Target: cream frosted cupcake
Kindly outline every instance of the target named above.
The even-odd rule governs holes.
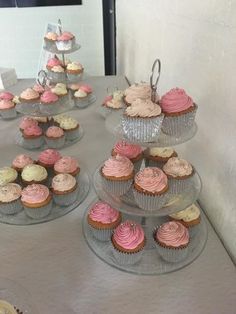
[[[39,93],[34,90],[31,88],[27,88],[27,89],[23,91],[20,95],[19,101],[20,99],[20,104],[24,105],[25,111],[26,109],[28,113],[31,113],[35,111],[35,106],[37,106],[38,105],[40,101],[40,97]]]
[[[59,97],[60,103],[65,104],[65,102],[67,102],[69,98],[68,95],[68,91],[66,85],[63,83],[58,83],[53,87],[52,86],[51,91]]]
[[[40,107],[41,111],[45,114],[53,114],[58,111],[59,102],[59,98],[56,94],[49,90],[47,90],[41,95],[40,100]]]
[[[56,41],[58,37],[57,33],[53,32],[47,32],[44,37],[45,46],[47,49],[52,50],[56,49]]]
[[[34,149],[39,148],[43,145],[44,141],[43,132],[41,128],[37,125],[31,125],[33,126],[26,127],[23,131],[22,138],[23,136],[23,146],[28,149]]]
[[[39,184],[31,184],[22,190],[21,203],[22,201],[26,215],[34,219],[40,219],[49,215],[52,209],[52,196],[49,190],[45,185]]]
[[[79,123],[74,119],[70,117],[66,119],[64,119],[60,122],[60,126],[64,131],[66,139],[67,140],[73,140],[79,137]]]
[[[132,141],[149,142],[154,141],[158,136],[161,128],[161,124],[163,119],[163,115],[161,112],[160,106],[154,103],[150,100],[137,99],[126,109],[122,119],[121,123],[125,137]]]
[[[34,164],[30,165],[32,164],[25,166],[21,174],[21,176],[22,180],[25,185],[36,184],[43,184],[47,182],[48,175],[47,170],[43,167],[39,165]]]
[[[163,171],[164,171],[168,178],[170,190],[170,193],[177,194],[181,193],[185,191],[190,187],[194,173],[194,170],[191,164],[187,161],[183,159],[181,159],[177,157],[173,157],[168,160],[168,161],[163,167]]]
[[[10,167],[3,167],[1,168],[0,169],[0,186],[3,186],[9,183],[13,183],[17,181],[18,175],[17,171],[14,169]]]
[[[0,113],[3,119],[9,119],[16,118],[17,114],[15,107],[15,103],[13,101],[7,100],[0,100]]]
[[[22,204],[20,200],[21,196],[21,192],[22,190],[20,185],[13,183],[9,183],[3,186],[0,186],[0,212],[3,214],[8,215],[15,214],[21,211],[22,209]]]
[[[154,211],[159,209],[163,207],[167,202],[169,198],[168,189],[168,182],[167,177],[162,170],[156,167],[148,167],[141,170],[135,175],[134,182],[133,191],[135,200],[139,207],[145,210],[150,211]]]
[[[119,155],[110,158],[106,161],[105,162],[101,169],[101,173],[102,183],[105,189],[109,191],[111,193],[115,195],[122,195],[126,193],[128,191],[132,184],[134,176],[134,168],[133,164],[127,157]]]
[[[87,84],[82,84],[84,85],[80,85],[79,89],[74,93],[74,97],[75,105],[80,108],[84,108],[88,106],[90,104],[92,97],[92,90],[91,86]]]
[[[65,143],[65,135],[63,129],[59,127],[55,126],[52,126],[48,128],[45,134],[45,140],[49,148],[53,148],[58,149],[63,147]]]
[[[58,205],[63,206],[67,206],[72,204],[76,201],[78,193],[78,185],[75,178],[72,175],[63,173],[65,174],[59,174],[53,177],[52,182],[52,189],[54,202]]]
[[[21,173],[24,167],[26,166],[34,163],[34,161],[30,156],[23,154],[21,154],[16,156],[12,163],[12,168],[13,168],[19,173]]]
[[[151,95],[152,91],[150,85],[150,84],[145,83],[141,83],[137,84],[137,83],[128,87],[124,92],[124,101],[127,106],[131,105],[135,100],[140,99],[147,100],[151,100]],[[156,97],[156,103],[159,99],[159,97],[157,94]]]
[[[84,70],[82,65],[78,62],[69,62],[66,67],[66,71],[69,81],[74,82],[78,81],[78,80],[81,76]]]
[[[78,163],[77,159],[74,158],[69,156],[65,156],[61,158],[54,164],[54,170],[55,174],[60,174],[64,173],[69,174],[73,176],[78,180],[80,171],[79,163]]]
[[[124,97],[123,91],[119,90],[116,90],[118,91],[114,91],[111,95],[108,95],[104,100],[102,106],[106,108],[107,109],[112,111],[113,109],[116,110],[122,109],[124,108],[123,95]]]
[[[57,49],[60,51],[67,51],[72,49],[75,43],[75,37],[72,33],[65,31],[62,34],[57,37],[56,42]]]
[[[147,149],[146,149],[144,153],[145,157],[145,163],[148,168],[148,166],[153,167],[157,167],[162,168],[164,165],[170,158],[178,156],[175,150],[171,147],[152,147]]]

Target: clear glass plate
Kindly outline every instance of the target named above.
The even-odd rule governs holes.
[[[45,50],[51,53],[58,54],[69,54],[75,52],[81,48],[81,45],[77,44],[74,44],[72,48],[73,49],[67,50],[59,50],[55,47],[52,47],[49,49],[44,46],[44,50]]]
[[[123,215],[123,220],[130,219],[140,223],[144,229],[146,239],[146,243],[141,260],[137,264],[131,265],[121,265],[116,262],[112,252],[112,245],[110,241],[106,242],[102,242],[93,237],[91,230],[87,222],[87,214],[88,210],[86,210],[83,219],[83,232],[87,243],[91,250],[102,260],[108,264],[116,268],[126,272],[142,275],[158,275],[175,271],[180,269],[192,263],[201,253],[205,246],[207,239],[207,227],[204,215],[201,215],[201,223],[199,224],[195,233],[190,239],[189,248],[187,257],[183,261],[176,263],[169,263],[163,260],[157,251],[153,237],[153,232],[156,227],[169,219],[165,218],[144,218],[133,216]]]
[[[13,215],[4,215],[0,213],[0,222],[13,225],[28,225],[37,224],[53,220],[60,217],[65,215],[70,212],[76,208],[84,201],[88,194],[90,189],[90,181],[89,176],[87,172],[84,168],[84,166],[82,166],[80,171],[79,178],[79,189],[76,202],[71,205],[67,206],[60,206],[53,203],[53,208],[50,214],[47,216],[43,218],[39,219],[33,219],[29,217],[25,214],[24,210],[17,214]]]

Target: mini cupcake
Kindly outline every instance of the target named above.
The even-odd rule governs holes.
[[[22,209],[22,204],[20,200],[21,196],[21,192],[22,190],[20,185],[13,183],[9,183],[4,186],[0,186],[0,211],[2,214],[9,215],[15,214],[21,211]]]
[[[56,41],[58,37],[57,33],[53,32],[48,32],[44,37],[45,47],[50,50],[54,50],[56,47]]]
[[[53,114],[58,111],[59,101],[59,97],[51,91],[49,90],[43,93],[40,98],[40,103],[41,101],[40,107],[43,113],[52,114]]]
[[[58,205],[63,206],[67,206],[72,204],[76,201],[78,193],[78,185],[76,180],[72,175],[63,173],[65,174],[59,174],[53,177],[52,182],[52,189],[54,202]]]
[[[111,238],[112,245],[113,249],[113,254],[117,262],[121,265],[132,265],[137,263],[141,260],[145,243],[145,237],[144,232],[141,226],[135,222],[127,220],[119,225],[115,230]]]
[[[38,120],[37,122],[34,118],[30,117],[25,117],[21,119],[19,126],[21,132],[23,133],[23,132],[26,128],[34,126],[38,126]]]
[[[151,93],[152,91],[150,85],[146,83],[140,83],[138,84],[136,83],[127,88],[124,92],[124,101],[127,106],[129,106],[136,100],[140,98],[140,99],[147,100],[151,100]],[[159,98],[158,94],[157,96],[156,94],[156,102],[158,102]]]
[[[0,186],[3,186],[9,183],[15,183],[17,181],[18,175],[17,171],[14,169],[10,167],[3,167],[1,168],[0,169]]]
[[[159,134],[163,117],[160,106],[154,103],[150,100],[137,99],[126,109],[121,122],[124,134],[128,139],[132,141],[149,142],[156,140]]]
[[[45,185],[39,184],[32,184],[25,187],[22,191],[21,201],[24,207],[25,213],[30,217],[34,219],[38,219],[43,218],[49,215],[52,209],[52,196],[49,190]]]
[[[157,250],[160,255],[165,261],[174,263],[179,262],[183,260],[187,257],[188,251],[188,247],[190,239],[188,229],[178,222],[173,221],[162,224],[158,229],[154,232],[154,240],[156,243]]]
[[[26,166],[34,163],[34,161],[31,157],[24,154],[21,154],[16,156],[12,163],[12,168],[13,168],[19,173],[21,173],[24,167]]]
[[[54,170],[55,174],[60,174],[64,173],[69,174],[75,177],[77,180],[78,182],[79,172],[80,174],[80,169],[78,161],[74,158],[69,156],[65,156],[61,158],[54,164]]]
[[[74,95],[75,105],[80,108],[84,108],[88,106],[90,104],[92,97],[92,90],[91,86],[87,85],[83,84],[85,85],[80,85],[79,89],[74,93]]]
[[[183,89],[176,88],[172,89],[162,97],[160,101],[160,105],[165,116],[162,126],[162,131],[168,135],[179,136],[184,133],[189,131],[193,126],[197,109],[197,105],[193,103],[192,99],[189,97]]]
[[[31,112],[35,110],[33,106],[37,105],[38,104],[40,100],[40,96],[38,92],[37,92],[31,88],[27,88],[27,89],[23,91],[20,95],[20,103],[26,106],[27,106],[28,111]]]
[[[63,147],[65,143],[65,135],[63,129],[59,127],[55,126],[52,126],[48,128],[45,134],[45,140],[49,148],[53,148],[58,149]]]
[[[66,71],[69,81],[74,82],[76,82],[81,76],[84,70],[82,65],[78,62],[70,62],[72,63],[68,63],[66,67]]]
[[[0,93],[0,100],[4,100],[13,101],[14,97],[14,95],[12,93],[5,91],[1,92]]]
[[[167,202],[169,198],[168,189],[168,182],[167,177],[162,170],[156,167],[148,167],[141,170],[135,175],[134,182],[133,191],[135,200],[139,207],[145,210],[150,211],[154,211],[159,209],[163,207]]]
[[[54,165],[61,157],[60,153],[57,150],[53,149],[46,149],[39,154],[37,163],[41,166],[45,168],[47,170],[48,174],[50,174],[54,173]]]
[[[178,156],[176,152],[173,148],[169,147],[153,147],[146,149],[144,153],[145,159],[145,163],[148,168],[148,166],[153,167],[157,167],[162,168],[164,165],[170,158]]]
[[[61,121],[60,126],[64,131],[66,137],[67,138],[65,139],[69,141],[74,140],[79,137],[79,123],[74,119],[70,117]]]
[[[126,142],[123,139],[115,144],[111,152],[112,156],[116,156],[118,154],[126,157],[130,159],[130,160],[134,165],[134,169],[138,172],[140,168],[142,163],[143,158],[143,154],[142,147],[138,145],[130,144]]]
[[[71,33],[66,31],[57,37],[56,44],[58,50],[61,51],[67,51],[72,49],[75,43],[75,36]]]
[[[59,97],[60,103],[64,104],[69,100],[68,93],[66,86],[64,83],[57,83],[53,88],[52,86],[51,91]]]
[[[23,146],[28,149],[34,149],[39,148],[43,145],[44,141],[43,133],[42,129],[38,126],[37,125],[34,125],[27,127],[23,130],[23,135],[22,133],[23,139]]]
[[[105,202],[99,201],[91,207],[87,216],[87,221],[89,225],[93,235],[97,240],[104,241],[109,241],[111,238],[112,233],[115,228],[120,224],[121,220],[121,213],[115,209]]]
[[[30,165],[25,166],[21,174],[22,182],[26,185],[37,184],[44,184],[47,182],[48,176],[47,170],[42,166],[34,164],[30,164]]]
[[[15,103],[13,101],[7,100],[0,100],[0,113],[3,119],[9,119],[16,118],[17,114],[15,107]]]
[[[163,167],[163,171],[164,171],[168,178],[170,190],[170,193],[177,194],[181,193],[189,189],[190,186],[192,181],[192,178],[194,174],[194,170],[191,164],[187,161],[183,159],[181,159],[177,157],[173,157],[168,160],[168,161]]]
[[[45,89],[42,85],[38,84],[36,84],[33,86],[33,90],[37,92],[41,95],[45,90]]]
[[[106,190],[115,195],[119,196],[124,194],[128,191],[132,184],[134,176],[134,168],[133,164],[127,157],[119,155],[115,155],[117,156],[112,157],[105,161],[105,162],[101,169],[101,173],[102,183],[105,189]]]

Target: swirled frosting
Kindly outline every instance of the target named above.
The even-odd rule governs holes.
[[[5,92],[1,92],[0,95],[0,100],[7,100],[12,101],[14,97],[15,96],[11,93],[6,91]]]
[[[188,229],[181,224],[181,223],[173,221],[162,224],[159,228],[156,233],[156,239],[159,243],[163,244],[168,247],[172,247],[177,248],[181,246],[186,246],[189,242],[189,234]]]
[[[74,94],[74,97],[79,98],[84,98],[88,96],[88,93],[84,91],[80,88],[79,87],[79,91],[78,89]]]
[[[40,165],[32,164],[30,165],[25,166],[21,174],[23,180],[28,181],[26,182],[34,181],[38,181],[38,182],[42,181],[46,179],[48,175],[46,169]]]
[[[75,172],[79,167],[78,161],[76,159],[69,156],[64,156],[56,162],[54,166],[54,170],[58,173],[70,173],[68,174]]]
[[[51,91],[55,94],[59,96],[62,96],[67,94],[67,89],[65,84],[61,83],[57,83],[54,87],[51,88]]]
[[[35,204],[44,202],[48,198],[50,194],[49,190],[45,185],[39,184],[32,184],[30,185],[29,185],[25,188],[22,190],[22,194],[21,201],[24,202],[31,204]]]
[[[53,120],[58,123],[60,124],[62,120],[63,121],[65,119],[71,118],[70,117],[70,116],[63,114],[58,114],[60,115],[53,116]]]
[[[91,93],[92,93],[92,87],[91,86],[87,84],[82,84],[84,85],[80,85],[80,89],[88,94]]]
[[[171,156],[172,156],[173,152],[174,154],[174,149],[170,147],[151,147],[149,150],[149,155],[153,156],[154,157],[158,156],[163,158],[167,158]]]
[[[34,90],[40,94],[41,94],[45,91],[44,87],[39,84],[35,84],[33,87],[33,91]]]
[[[123,92],[118,90],[111,95],[106,97],[104,101],[104,105],[110,108],[119,109],[124,107],[123,100]]]
[[[26,136],[41,136],[43,133],[42,129],[37,125],[32,125],[27,127],[23,130],[23,134]]]
[[[38,122],[34,119],[30,117],[25,117],[21,119],[19,126],[21,130],[23,130],[28,127],[33,126],[37,126],[38,124]]]
[[[126,157],[130,159],[136,158],[136,157],[142,153],[142,149],[141,146],[137,145],[131,144],[128,143],[123,140],[117,142],[114,147],[113,150],[115,153]]]
[[[50,138],[59,138],[63,136],[64,134],[64,132],[62,128],[56,126],[52,126],[48,128],[46,132],[46,136]]]
[[[66,41],[70,40],[74,38],[74,35],[72,33],[65,31],[61,34],[61,35],[57,37],[57,40],[60,41]]]
[[[56,150],[52,149],[46,149],[39,154],[38,159],[42,164],[49,165],[53,165],[61,158],[61,154]]]
[[[22,99],[29,100],[34,100],[39,98],[39,93],[31,88],[27,88],[27,89],[23,91],[20,95],[21,100]]]
[[[104,165],[102,168],[102,172],[105,176],[124,177],[131,175],[134,169],[133,163],[126,157],[125,156],[117,155],[113,157],[112,157],[105,161]]]
[[[9,183],[4,186],[1,186],[0,189],[0,202],[6,203],[11,202],[20,198],[22,189],[20,185],[13,183]]]
[[[65,69],[60,65],[56,65],[52,67],[49,69],[53,72],[57,73],[61,73],[65,72]]]
[[[138,99],[137,99],[128,107],[127,108],[125,112],[128,115],[126,116],[135,117],[144,117],[142,118],[151,117],[155,117],[160,115],[161,113],[161,107],[150,100]]]
[[[168,183],[168,181],[167,177],[164,172],[160,169],[156,167],[148,167],[141,170],[135,175],[135,183],[144,190],[152,193],[156,193],[161,191],[167,187]]]
[[[0,186],[6,185],[7,183],[11,183],[15,181],[17,178],[18,174],[16,170],[10,167],[2,167],[4,168],[0,168]]]
[[[0,100],[0,109],[4,110],[5,109],[10,109],[15,107],[15,103],[13,101],[7,100]]]
[[[185,209],[173,214],[169,215],[172,218],[176,220],[183,220],[185,222],[189,222],[199,218],[200,214],[200,209],[194,204],[192,204],[192,205]]]
[[[59,100],[57,99],[59,99],[57,95],[52,92],[53,91],[47,90],[49,91],[46,91],[41,95],[40,100],[41,102],[46,103],[53,103],[57,101]]]
[[[183,159],[181,159],[177,157],[171,157],[163,167],[163,171],[168,175],[175,177],[191,175],[193,171],[192,165],[187,161]]]
[[[45,38],[50,39],[48,40],[56,41],[58,37],[58,35],[54,32],[48,32],[45,36]]]
[[[74,188],[76,184],[76,179],[71,175],[66,173],[62,173],[53,177],[52,182],[52,186],[53,190],[57,191],[62,192],[68,191]]]
[[[60,65],[62,65],[61,61],[57,58],[55,56],[54,58],[50,58],[47,62],[47,66],[51,68],[52,67]]]
[[[33,164],[34,163],[33,159],[29,156],[22,154],[21,154],[17,156],[16,157],[13,161],[12,164],[12,166],[16,168],[21,169],[30,164]]]
[[[183,89],[177,88],[173,88],[175,89],[172,89],[163,96],[162,97],[160,101],[161,109],[162,107],[163,112],[170,113],[174,113],[183,111],[188,109],[193,106],[193,102],[192,100],[186,93]]]
[[[138,247],[144,240],[145,239],[144,232],[141,226],[135,222],[127,220],[119,225],[114,231],[113,238],[116,243],[121,247],[125,249],[132,250]]]
[[[100,222],[104,224],[108,224],[116,221],[119,217],[119,211],[118,211],[110,206],[109,204],[99,201],[101,202],[98,202],[94,205],[92,207],[89,211],[89,217],[94,221]]]
[[[60,127],[65,130],[75,129],[78,125],[78,122],[74,119],[70,117],[68,117],[68,118],[61,121],[60,123]]]
[[[149,84],[143,83],[139,83],[141,84],[134,84],[127,88],[124,92],[125,98],[128,103],[132,103],[134,101],[139,98],[146,99],[151,99],[151,88]]]
[[[69,63],[67,66],[67,70],[78,71],[78,70],[82,70],[83,68],[83,67],[80,63],[76,62],[71,62],[73,63]]]

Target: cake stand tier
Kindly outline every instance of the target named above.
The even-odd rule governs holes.
[[[44,46],[43,49],[51,53],[56,54],[70,54],[77,51],[81,48],[81,45],[77,44],[76,44],[74,45],[73,45],[72,49],[68,50],[59,50],[55,47],[51,47],[50,49]]]
[[[78,74],[75,78],[71,79],[69,79],[71,78],[66,76],[66,72],[63,79],[59,79],[57,80],[54,78],[53,77],[49,71],[47,71],[47,77],[52,84],[63,83],[69,85],[67,84],[77,83],[83,80],[84,75],[83,74],[85,73]]]
[[[124,133],[121,124],[121,120],[123,113],[122,109],[116,112],[113,112],[107,116],[105,123],[105,125],[108,131],[112,133],[118,139],[122,139],[126,141],[131,143],[140,145],[144,147],[166,147],[178,145],[186,142],[193,138],[197,132],[197,125],[194,121],[193,127],[187,132],[186,132],[180,136],[171,136],[166,134],[161,131],[158,137],[151,142],[130,141]]]
[[[112,194],[105,190],[102,183],[102,179],[100,173],[100,167],[95,170],[93,179],[94,187],[99,198],[104,201],[108,203],[113,207],[122,212],[126,214],[145,217],[158,217],[165,216],[184,209],[189,206],[197,200],[201,191],[202,186],[200,177],[196,171],[193,176],[189,185],[189,189],[181,194],[174,195],[170,195],[170,198],[167,204],[162,208],[158,210],[146,211],[138,207],[135,201],[131,190],[123,196],[119,197]]]
[[[88,210],[86,210],[83,220],[83,228],[84,236],[90,249],[102,260],[108,264],[116,268],[126,272],[142,275],[158,275],[175,271],[180,269],[192,263],[201,253],[205,246],[207,239],[207,226],[202,213],[201,218],[202,216],[201,223],[196,227],[198,228],[193,236],[190,237],[188,256],[183,261],[176,263],[169,263],[163,260],[157,251],[155,242],[153,238],[153,232],[156,227],[167,220],[167,218],[148,218],[144,219],[136,216],[123,215],[123,220],[130,219],[142,224],[146,238],[146,243],[141,260],[137,264],[131,265],[122,265],[118,264],[113,255],[112,246],[111,241],[105,242],[101,242],[94,237],[87,222],[87,214]]]
[[[52,210],[49,215],[43,218],[37,219],[33,219],[29,217],[25,214],[24,210],[14,215],[4,215],[0,213],[0,222],[3,223],[14,225],[30,225],[37,224],[45,222],[50,221],[63,216],[70,212],[76,208],[84,201],[88,194],[90,189],[90,183],[89,176],[85,170],[84,171],[84,167],[81,167],[78,184],[79,188],[78,192],[77,199],[73,204],[66,206],[60,206],[56,204],[53,201],[53,206]]]

